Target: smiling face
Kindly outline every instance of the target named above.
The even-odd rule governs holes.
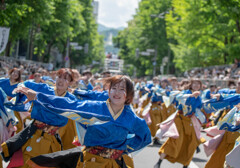
[[[158,78],[153,78],[153,84],[155,85],[159,85],[160,82],[159,82]]]
[[[88,82],[91,77],[92,77],[92,73],[84,73],[83,76],[86,77],[85,82]]]
[[[211,85],[210,90],[211,93],[216,91],[217,87],[216,86],[212,86]]]
[[[201,89],[201,85],[200,82],[196,81],[193,81],[191,87],[193,91],[199,91]]]
[[[10,79],[16,82],[18,80],[20,73],[21,72],[17,70],[13,70],[10,75]]]
[[[34,80],[36,83],[40,83],[41,81],[41,74],[39,73],[35,73],[34,76]]]
[[[173,88],[177,88],[178,86],[178,81],[176,80],[171,80],[171,85]]]
[[[120,81],[119,83],[117,83],[112,86],[111,87],[109,91],[109,97],[112,104],[119,105],[124,105],[126,100],[127,93],[126,92],[126,82],[124,80]]]
[[[167,87],[168,83],[166,81],[162,81],[161,83],[161,87],[164,89]]]
[[[57,77],[56,84],[56,89],[58,90],[62,90],[66,91],[68,88],[70,84],[71,80],[70,74],[69,76],[67,73],[63,73],[65,74],[61,74]]]

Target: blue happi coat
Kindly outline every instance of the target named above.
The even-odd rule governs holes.
[[[84,129],[86,130],[83,145],[88,146],[100,146],[114,149],[123,150],[127,152],[134,152],[148,145],[151,141],[151,135],[146,122],[142,119],[136,116],[132,109],[129,105],[125,105],[123,109],[119,114],[117,118],[113,117],[107,104],[107,101],[81,101],[77,100],[71,101],[67,98],[52,96],[48,96],[44,94],[39,93],[35,102],[41,104],[45,108],[57,114],[68,113],[75,112],[75,114],[79,113],[86,114],[94,114],[102,120],[111,120],[105,123],[94,125],[87,125],[82,122],[81,124],[85,125]],[[58,108],[58,110],[55,109]]]
[[[81,80],[80,79],[78,88],[82,90],[92,90],[93,88],[92,84],[89,82],[88,82],[87,86],[83,80]]]
[[[33,107],[31,113],[31,118],[34,119],[38,120],[45,123],[49,125],[55,126],[59,126],[59,127],[63,126],[67,124],[68,120],[67,118],[56,114],[44,108],[39,108],[39,104],[37,104],[34,100],[33,103]],[[25,81],[27,82],[24,82],[25,87],[29,88],[37,92],[46,93],[44,94],[51,95],[56,95],[55,89],[46,84],[42,83],[37,83],[29,81]],[[64,96],[70,100],[76,100],[77,98],[75,96],[68,92],[66,92]],[[8,106],[6,105],[7,107],[11,109],[15,109],[15,107],[10,105]]]
[[[179,104],[178,107],[179,110],[183,111],[183,115],[188,116],[190,116],[194,114],[198,118],[201,123],[206,123],[207,120],[205,115],[201,110],[203,102],[202,104],[202,102],[201,95],[195,98],[196,97],[191,97],[192,91],[190,90],[185,90],[176,96],[176,100],[177,100]]]
[[[94,100],[105,101],[109,98],[108,93],[108,91],[102,91],[104,92],[97,91],[87,90],[89,91],[83,90],[74,90],[74,93],[73,93],[78,99],[83,100]]]
[[[1,78],[0,81],[0,86],[6,94],[6,95],[10,97],[14,97],[16,95],[12,93],[14,89],[18,86],[18,83],[11,84],[10,79],[8,78]]]

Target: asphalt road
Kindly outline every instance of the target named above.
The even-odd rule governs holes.
[[[154,164],[158,161],[159,158],[158,151],[160,147],[161,146],[158,146],[150,144],[149,146],[145,148],[134,156],[133,156],[135,168],[153,168]],[[209,158],[207,158],[204,152],[203,147],[204,146],[200,145],[201,152],[199,153],[195,153],[191,163],[190,162],[189,168],[204,168],[204,167],[206,163]],[[173,164],[167,161],[168,160],[163,160],[162,165],[161,163],[161,168],[181,168],[184,166],[182,165],[177,163]],[[8,164],[4,163],[2,168],[6,168]],[[204,133],[202,133],[202,136],[207,139],[209,139],[210,138],[206,137]],[[167,139],[165,139],[161,141],[162,143]]]
[[[159,158],[158,151],[160,147],[161,146],[152,145],[152,144],[147,147],[134,156],[133,156],[135,168],[153,168],[154,164],[158,161]],[[209,158],[207,158],[204,152],[203,145],[201,145],[199,146],[201,151],[199,153],[195,153],[191,163],[190,162],[189,168],[204,168],[205,165]],[[161,168],[181,168],[184,166],[178,163],[173,164],[167,161],[168,160],[163,160],[162,165],[161,163]],[[203,132],[202,135],[205,139],[209,139],[208,136],[207,138]],[[167,139],[165,139],[160,142],[163,142]]]

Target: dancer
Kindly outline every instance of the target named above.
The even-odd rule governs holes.
[[[127,154],[140,150],[151,142],[151,135],[146,123],[143,119],[138,118],[134,113],[129,105],[132,101],[134,93],[133,82],[126,76],[118,75],[109,78],[105,78],[104,82],[109,84],[109,99],[106,101],[69,101],[65,98],[45,95],[41,93],[37,93],[26,88],[20,88],[18,91],[26,94],[29,100],[34,100],[42,105],[53,112],[54,107],[58,107],[59,110],[54,112],[67,111],[76,110],[89,112],[108,116],[111,118],[109,122],[100,125],[84,126],[86,132],[84,138],[84,145],[86,146],[81,155],[81,151],[77,148],[76,160],[73,158],[74,150],[70,150],[51,154],[37,157],[32,159],[29,163],[33,168],[37,165],[48,167],[53,166],[57,167],[62,164],[66,165],[69,160],[63,159],[63,155],[66,157],[71,154],[70,167],[76,167],[80,168],[84,167],[93,168],[104,166],[110,168],[117,168],[126,166],[133,167],[133,163],[131,158]],[[84,157],[79,158],[80,155]]]
[[[187,168],[190,162],[197,147],[200,143],[200,130],[196,129],[200,124],[196,118],[195,114],[197,110],[201,109],[202,105],[200,95],[199,97],[202,84],[200,80],[195,79],[190,81],[189,90],[184,91],[176,97],[180,105],[178,107],[178,112],[174,120],[179,136],[176,138],[169,137],[167,141],[163,144],[159,150],[160,158],[153,168],[159,168],[163,159],[167,159],[169,161],[173,163],[178,162],[185,166],[182,167]],[[183,100],[186,98],[186,101]]]
[[[2,143],[3,155],[5,161],[8,161],[17,150],[20,154],[22,151],[23,160],[24,164],[29,158],[43,154],[49,153],[61,150],[61,148],[65,148],[76,147],[71,143],[76,135],[75,126],[73,121],[68,119],[64,117],[42,110],[37,109],[33,101],[33,107],[31,113],[31,118],[35,120],[19,133],[12,137],[13,140],[9,139],[9,141]],[[24,86],[49,95],[53,95],[65,97],[68,97],[69,100],[74,100],[78,99],[73,95],[66,91],[73,80],[71,70],[63,68],[58,71],[57,76],[56,88],[51,87],[44,83],[37,83],[29,81],[24,81]],[[12,142],[13,143],[17,144],[17,148],[11,146]],[[70,127],[69,131],[65,131],[64,127]],[[57,132],[59,130],[62,137],[62,141]],[[15,157],[12,158],[10,163],[15,161]],[[21,167],[24,168],[29,167],[25,164]],[[64,133],[60,130],[63,129]],[[68,134],[65,137],[64,134]],[[19,144],[18,142],[22,140]],[[10,142],[10,145],[7,143]]]

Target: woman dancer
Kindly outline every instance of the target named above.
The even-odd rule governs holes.
[[[3,117],[0,113],[0,120],[1,130],[0,135],[1,133],[0,143],[2,143],[13,135],[16,131],[20,131],[22,128],[22,120],[20,115],[18,112],[14,112],[11,119],[9,118],[8,118],[9,120],[8,121],[4,121]],[[15,68],[12,69],[10,69],[8,73],[9,77],[10,78],[1,78],[0,80],[1,96],[5,97],[3,96],[6,94],[8,100],[16,96],[11,92],[17,87],[17,86],[21,81],[21,72],[19,69]],[[0,156],[0,167],[2,164],[2,160]],[[3,99],[2,101],[4,101]],[[0,149],[1,151],[1,147]]]
[[[37,109],[33,102],[33,107],[31,113],[31,118],[35,120],[27,127],[21,132],[13,137],[11,138],[16,139],[12,143],[19,144],[18,149],[21,149],[23,156],[23,162],[26,163],[29,158],[43,154],[55,152],[61,150],[62,147],[67,149],[73,147],[72,142],[76,134],[74,122],[64,117],[51,113],[47,112],[43,110],[41,111]],[[24,82],[24,86],[49,95],[54,95],[59,96],[66,97],[70,100],[76,100],[76,97],[68,92],[67,91],[68,87],[73,79],[71,70],[63,68],[58,71],[57,76],[58,76],[56,84],[56,88],[50,87],[49,85],[42,83],[37,83],[29,81]],[[7,144],[9,143],[4,143],[2,144],[4,160],[7,161],[11,155],[16,152],[12,147]],[[71,125],[71,129],[66,132],[64,128],[69,126],[67,125]],[[20,139],[24,139],[24,142],[18,143]],[[58,131],[62,137],[62,143],[59,136]],[[28,167],[26,164],[21,167]],[[10,160],[13,162],[16,160],[12,159]]]
[[[29,100],[34,100],[40,103],[50,110],[53,107],[57,106],[60,111],[73,110],[85,111],[107,116],[111,118],[109,122],[99,125],[85,126],[86,132],[83,143],[86,147],[83,151],[81,157],[77,156],[75,162],[73,162],[73,155],[69,167],[76,167],[81,168],[83,167],[94,168],[103,166],[107,168],[117,168],[126,166],[133,167],[133,163],[131,158],[127,154],[140,150],[151,142],[151,135],[146,122],[135,115],[130,106],[134,93],[133,82],[126,76],[119,75],[104,79],[104,83],[108,83],[110,87],[109,90],[109,99],[106,101],[67,101],[67,99],[58,97],[50,96],[35,92],[25,88],[20,88],[18,91],[26,94]],[[59,156],[59,152],[34,158],[29,163],[33,168],[37,164],[41,166],[58,166],[62,164],[66,164],[67,160],[63,159],[61,151]],[[71,149],[67,152],[72,156],[73,153]],[[82,152],[77,149],[80,154]],[[63,155],[67,157],[67,153]]]
[[[190,162],[197,147],[200,143],[200,137],[196,136],[200,134],[200,130],[195,130],[195,125],[199,125],[195,115],[197,109],[201,109],[202,105],[200,96],[200,92],[202,85],[201,81],[197,80],[192,80],[190,84],[189,90],[184,91],[176,97],[176,98],[180,105],[178,107],[178,113],[174,120],[179,136],[179,137],[175,139],[170,137],[168,139],[161,147],[159,151],[160,158],[153,168],[159,168],[163,159],[167,159],[169,161],[173,163],[178,162],[185,166],[182,167],[187,168]],[[182,100],[187,97],[186,101]]]

